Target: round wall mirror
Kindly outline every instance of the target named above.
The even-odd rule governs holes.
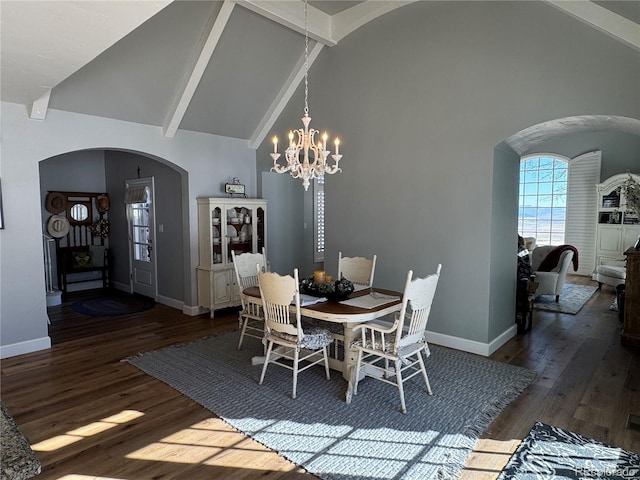
[[[72,219],[79,222],[87,220],[88,216],[88,209],[86,205],[80,203],[76,203],[71,207],[70,212]]]

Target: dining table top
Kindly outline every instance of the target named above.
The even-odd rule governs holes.
[[[400,311],[402,306],[402,293],[395,291],[373,287],[355,291],[349,295],[346,299],[341,299],[329,298],[325,301],[315,303],[311,305],[301,306],[301,314],[308,317],[327,321],[338,322],[359,323],[376,319]],[[372,308],[365,308],[339,303],[343,300],[351,299],[371,294],[372,293],[379,293],[396,297],[398,298]],[[261,299],[260,290],[258,286],[254,286],[243,289],[243,293],[248,297],[255,299]]]

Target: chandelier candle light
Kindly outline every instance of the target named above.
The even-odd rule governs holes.
[[[305,128],[295,130],[296,137],[294,142],[294,130],[288,133],[289,145],[285,151],[286,165],[277,164],[281,155],[278,151],[278,136],[273,137],[274,152],[270,153],[275,165],[270,169],[280,174],[289,172],[293,178],[302,178],[305,191],[309,188],[310,180],[325,174],[333,174],[341,171],[338,165],[342,157],[339,153],[340,138],[334,139],[335,153],[330,156],[336,164],[330,165],[326,161],[330,153],[327,149],[328,134],[324,131],[321,142],[315,143],[315,136],[319,131],[309,127],[311,120],[308,107],[308,55],[307,0],[305,0],[304,5],[305,53],[305,98],[304,115],[301,120]],[[309,158],[309,150],[313,151],[313,163]],[[302,162],[300,159],[301,151],[303,155]]]

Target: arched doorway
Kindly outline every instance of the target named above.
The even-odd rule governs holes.
[[[553,158],[568,162],[568,198],[572,199],[566,207],[567,222],[564,229],[565,235],[559,235],[558,231],[553,239],[549,235],[549,242],[544,241],[544,236],[537,244],[553,244],[568,243],[575,244],[582,253],[579,271],[579,275],[590,275],[595,265],[595,197],[596,193],[595,184],[614,173],[637,169],[637,153],[640,146],[640,120],[634,118],[599,115],[589,115],[563,118],[541,123],[527,128],[509,137],[505,142],[521,159],[536,158]],[[552,152],[543,154],[539,152]]]
[[[181,309],[190,295],[190,283],[185,280],[186,271],[184,258],[185,232],[188,228],[188,206],[185,193],[189,175],[183,169],[163,160],[144,153],[110,149],[93,149],[66,153],[40,161],[40,185],[43,202],[48,190],[83,191],[96,191],[107,192],[111,200],[111,208],[108,216],[110,227],[108,245],[111,257],[111,286],[124,291],[130,291],[130,273],[128,227],[124,200],[125,180],[142,176],[154,178],[156,186],[156,239],[158,279],[156,301]],[[43,210],[43,224],[49,213]]]

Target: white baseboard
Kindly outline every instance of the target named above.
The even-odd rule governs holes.
[[[0,346],[0,358],[6,358],[51,348],[51,340],[49,336],[31,340]]]
[[[183,305],[182,310],[182,312],[186,315],[192,316],[196,316],[200,315],[209,311],[208,309],[203,308],[199,306],[191,306]]]
[[[171,298],[158,295],[155,300],[156,302],[179,310],[183,310],[184,302]]]
[[[484,343],[434,332],[427,331],[426,334],[427,341],[434,344],[459,350],[488,357],[515,335],[517,331],[517,327],[515,324],[489,343]]]
[[[183,301],[161,295],[157,295],[155,299],[156,302],[176,309],[181,310],[185,313],[184,310],[185,309]],[[115,289],[129,293],[131,293],[130,289],[130,285],[120,282],[113,282],[111,286]]]
[[[125,283],[112,281],[110,284],[111,287],[118,290],[129,293],[131,293],[131,286],[127,283],[126,285]]]
[[[487,357],[492,354],[505,344],[512,338],[517,334],[517,326],[514,324],[500,335],[488,344],[489,348]]]

